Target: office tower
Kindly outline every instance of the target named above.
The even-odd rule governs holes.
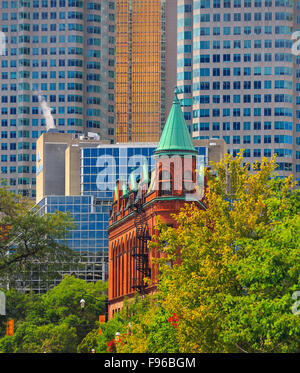
[[[177,11],[176,0],[116,0],[116,142],[137,142],[158,141],[173,99],[173,91],[176,84],[176,17]]]
[[[1,138],[0,179],[4,179],[12,191],[34,198],[36,187],[35,150],[37,138],[45,131],[54,127],[60,132],[79,133],[97,132],[102,140],[114,141],[114,50],[115,2],[105,0],[89,1],[59,0],[5,1],[1,0],[0,5],[1,12],[0,30],[5,36],[5,51],[2,44],[0,59]]]
[[[180,96],[187,121],[190,126],[194,139],[223,138],[227,145],[227,151],[235,156],[243,147],[245,160],[251,162],[260,161],[262,157],[270,157],[277,153],[278,174],[283,177],[293,173],[300,182],[300,138],[298,134],[300,130],[299,90],[300,66],[300,58],[292,50],[293,43],[292,36],[293,31],[300,30],[300,2],[288,0],[178,0],[178,56],[177,85],[183,92]]]
[[[193,52],[193,0],[177,0],[178,8],[177,48],[177,85],[182,93],[180,96],[182,109],[189,131],[192,135],[191,127],[192,129],[192,112],[193,90],[193,86],[192,71],[193,67],[196,62],[193,58],[194,53],[196,56],[197,47]]]

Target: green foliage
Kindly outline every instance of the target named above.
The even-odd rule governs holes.
[[[97,347],[97,343],[99,332],[98,328],[97,330],[93,330],[86,335],[86,336],[77,347],[77,352],[80,353],[91,353],[92,349],[95,349],[96,345]]]
[[[30,200],[11,193],[3,187],[0,187],[0,227],[5,233],[5,239],[1,238],[1,231],[0,234],[0,277],[7,279],[12,287],[17,279],[24,281],[31,276],[33,271],[38,271],[42,278],[46,272],[49,280],[59,276],[58,271],[63,269],[64,265],[70,265],[77,257],[74,251],[70,249],[66,246],[65,241],[70,229],[74,227],[72,220],[69,214],[57,211],[52,214],[39,215],[37,210]]]
[[[172,317],[165,308],[161,306],[162,305],[155,300],[149,307],[149,308],[145,314],[139,316],[139,317],[132,327],[132,334],[126,340],[127,344],[125,347],[125,352],[137,352],[138,340],[139,333],[143,335],[145,350],[142,352],[151,353],[179,353],[179,347],[176,338],[176,327],[171,324],[170,318]]]
[[[91,336],[98,332],[98,316],[105,313],[105,301],[107,289],[107,284],[103,282],[91,283],[70,276],[66,276],[60,284],[42,295],[34,294],[24,294],[12,289],[6,292],[7,300],[7,319],[13,318],[15,321],[15,335],[11,337],[5,337],[2,332],[3,338],[0,339],[0,352],[50,352],[54,353],[73,352],[77,352],[77,345],[80,352],[91,352],[86,350],[92,342]],[[80,301],[82,298],[86,301],[84,310],[82,311],[80,305]],[[2,331],[6,330],[3,323]]]
[[[291,296],[293,292],[300,289],[299,272],[300,258],[299,247],[300,215],[283,217],[282,221],[277,221],[271,224],[272,229],[267,229],[263,232],[259,231],[259,238],[255,240],[247,239],[238,240],[238,245],[242,248],[237,261],[230,266],[240,285],[246,292],[246,296],[240,293],[228,294],[224,300],[223,307],[229,311],[224,316],[224,323],[228,322],[230,329],[225,328],[221,335],[225,342],[235,341],[237,346],[244,346],[251,352],[300,352],[300,322],[299,318],[291,313],[291,308],[293,301]]]
[[[194,205],[186,205],[179,215],[174,217],[178,225],[177,229],[160,224],[156,227],[160,230],[158,241],[150,244],[165,253],[165,258],[159,261],[160,269],[159,295],[163,306],[170,314],[175,313],[179,318],[176,336],[180,352],[300,352],[300,318],[291,312],[293,291],[300,291],[299,192],[293,189],[294,185],[291,177],[281,180],[274,178],[275,158],[269,160],[263,159],[260,166],[256,165],[248,172],[248,165],[242,166],[242,155],[235,159],[227,154],[222,162],[213,165],[214,170],[206,172],[207,182],[206,200],[207,210],[200,210]],[[171,261],[172,267],[166,264]]]
[[[75,328],[70,328],[67,324],[63,323],[58,325],[52,324],[38,326],[24,321],[20,326],[13,337],[9,337],[13,340],[13,352],[18,353],[69,353],[76,352],[76,347],[77,337]],[[9,352],[4,350],[3,352]]]
[[[105,323],[100,325],[101,331],[101,335],[98,337],[97,342],[96,352],[101,353],[107,353],[107,343],[114,339],[117,332],[123,334],[127,333],[128,329],[128,325],[134,318],[136,314],[140,314],[145,306],[140,302],[137,293],[132,301],[128,302],[126,298],[124,302],[124,306],[120,312],[116,313],[113,318]]]
[[[22,197],[22,196],[14,194],[8,191],[6,187],[2,185],[0,185],[0,213],[2,220],[4,217],[8,218],[12,218],[16,215],[19,215],[33,207],[33,202],[28,199]]]
[[[114,340],[116,347],[116,352],[121,353],[170,353],[179,352],[178,344],[175,336],[177,331],[168,320],[171,315],[163,308],[155,297],[147,297],[143,299],[136,295],[132,301],[126,300],[123,307],[120,312],[116,313],[113,318],[105,324],[101,325],[101,336],[98,337],[98,345],[96,351],[102,353],[107,352],[107,344]],[[115,335],[117,331],[121,334],[120,342],[115,340]]]
[[[0,339],[0,352],[3,353],[3,352],[8,353],[13,353],[14,351],[14,339],[16,339],[12,336],[7,336]]]

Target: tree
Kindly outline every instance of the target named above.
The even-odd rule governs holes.
[[[129,322],[134,322],[140,313],[143,313],[147,303],[148,305],[148,299],[144,304],[141,302],[136,294],[133,300],[129,302],[125,297],[124,304],[120,312],[116,313],[113,318],[105,323],[100,325],[101,330],[101,334],[98,338],[97,343],[96,352],[101,353],[106,353],[108,348],[109,344],[115,340],[116,331],[123,335],[128,332],[128,326]]]
[[[147,308],[144,312],[136,312],[135,321],[131,322],[130,333],[124,333],[121,337],[120,343],[116,343],[117,352],[128,353],[179,353],[179,346],[176,337],[177,327],[175,323],[173,323],[173,318],[163,306],[159,303],[157,299],[152,299]]]
[[[99,315],[103,315],[105,312],[105,300],[107,296],[107,283],[100,281],[93,283],[89,282],[69,276],[65,276],[64,280],[60,284],[49,291],[43,296],[43,303],[46,309],[46,319],[53,323],[57,323],[62,320],[71,327],[75,327],[78,337],[77,344],[80,344],[81,340],[92,330],[98,328]],[[83,312],[80,307],[80,301],[83,297],[85,301],[85,306]]]
[[[96,283],[87,283],[86,281],[69,276],[65,276],[61,283],[43,295],[34,293],[24,294],[12,289],[6,292],[7,301],[8,305],[7,310],[7,318],[15,318],[15,332],[14,336],[4,337],[5,328],[1,329],[2,339],[0,336],[0,352],[76,352],[79,345],[78,351],[84,352],[89,343],[89,336],[98,333],[99,328],[98,317],[105,312],[105,302],[107,290],[107,283],[100,281]],[[83,312],[80,306],[80,301],[83,297],[86,302]]]
[[[57,277],[57,271],[63,269],[63,263],[69,264],[74,262],[76,256],[74,251],[68,248],[65,242],[69,229],[73,228],[73,223],[69,214],[63,213],[58,211],[52,214],[48,214],[40,215],[36,207],[34,207],[31,201],[23,197],[11,193],[3,187],[0,190],[0,278],[8,279],[11,284],[14,280],[22,278],[24,281],[28,276],[32,276],[32,272],[36,271],[42,274],[46,271],[49,277]]]
[[[140,353],[156,353],[179,352],[178,344],[176,338],[176,329],[169,320],[171,315],[161,305],[156,297],[152,297],[140,298],[137,293],[133,300],[124,299],[124,304],[120,312],[116,313],[113,318],[101,326],[101,334],[98,338],[97,352]],[[117,331],[120,333],[120,339],[118,342],[115,337]]]
[[[15,335],[11,337],[6,337],[0,340],[0,351],[4,352],[25,353],[64,353],[68,352],[69,353],[76,352],[76,343],[77,337],[75,328],[70,328],[67,324],[63,323],[58,325],[50,324],[38,326],[24,321],[16,331]]]
[[[212,170],[206,170],[207,186],[205,200],[207,210],[200,210],[194,205],[187,205],[175,218],[179,228],[168,227],[161,223],[158,224],[159,236],[150,244],[165,253],[165,258],[159,261],[161,274],[158,287],[162,304],[170,314],[176,313],[177,337],[181,352],[300,352],[300,318],[291,312],[293,302],[292,295],[296,290],[300,290],[299,199],[299,192],[294,189],[295,184],[290,177],[283,180],[275,177],[275,158],[268,160],[264,158],[261,163],[251,167],[247,164],[243,166],[242,153],[236,159],[228,155],[219,163],[212,165]],[[172,267],[166,264],[171,261]]]
[[[14,215],[19,214],[23,211],[29,209],[34,206],[33,205],[32,201],[21,196],[22,195],[17,195],[12,193],[8,191],[4,185],[0,185],[0,217],[7,216],[11,218],[13,218]]]
[[[77,347],[77,352],[80,353],[91,353],[92,349],[95,349],[96,345],[97,347],[97,342],[99,334],[99,330],[97,329],[95,329],[88,333],[86,336]]]

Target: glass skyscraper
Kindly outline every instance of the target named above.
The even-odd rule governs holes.
[[[184,114],[194,139],[223,138],[227,145],[227,151],[235,156],[243,147],[245,161],[253,162],[260,161],[263,156],[270,157],[277,153],[278,174],[285,177],[293,172],[299,183],[300,179],[300,101],[298,92],[300,91],[300,50],[292,50],[293,44],[292,33],[300,29],[300,2],[289,0],[178,0],[178,35],[177,85],[182,91],[181,97]]]
[[[176,0],[116,0],[116,142],[137,142],[158,141],[173,99],[173,94],[176,78]]]
[[[59,132],[78,133],[97,132],[102,140],[114,141],[114,96],[115,12],[115,1],[101,0],[94,1],[64,0],[32,0],[6,1],[0,0],[0,30],[5,38],[5,43],[1,45],[0,56],[0,93],[1,97],[0,130],[1,143],[0,178],[4,179],[12,191],[34,198],[36,181],[35,156],[36,139],[46,130],[47,120],[51,119]],[[45,112],[41,107],[42,100],[51,111]]]

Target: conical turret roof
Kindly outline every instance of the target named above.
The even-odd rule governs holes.
[[[162,133],[159,144],[156,150],[155,149],[155,154],[165,153],[192,152],[194,153],[197,152],[194,146],[186,124],[179,100],[177,96],[179,92],[177,86],[175,89],[175,95],[171,109],[167,120]]]

